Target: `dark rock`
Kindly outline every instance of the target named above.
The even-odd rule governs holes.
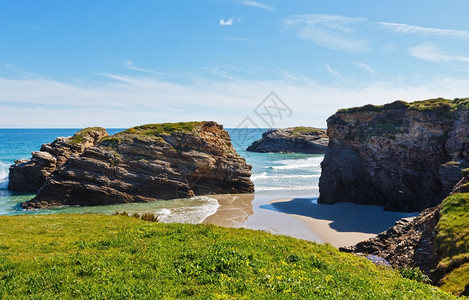
[[[80,205],[85,206],[132,202],[147,202],[159,200],[191,197],[195,195],[233,193],[248,193],[254,191],[254,186],[250,180],[251,168],[236,152],[232,145],[228,134],[221,125],[214,122],[193,122],[189,123],[172,123],[145,125],[132,128],[104,139],[95,147],[87,148],[80,156],[70,157],[64,165],[49,177],[34,199],[21,205],[25,208],[40,208],[61,205]]]
[[[345,252],[365,254],[384,258],[391,266],[396,268],[411,267],[418,267],[433,280],[431,271],[435,269],[439,262],[436,245],[435,246],[436,228],[439,218],[439,206],[425,210],[416,217],[401,219],[391,228],[370,239],[349,247],[342,247],[338,250]]]
[[[39,152],[33,152],[31,160],[21,160],[15,161],[15,165],[10,166],[9,179],[9,184],[8,189],[17,192],[27,192],[36,193],[43,185],[47,177],[54,171],[65,163],[70,157],[79,155],[87,148],[95,145],[104,137],[108,135],[104,128],[93,127],[95,128],[87,128],[79,131],[72,137],[60,137],[51,143],[42,145]]]
[[[331,203],[346,201],[364,204],[383,205],[387,211],[418,211],[437,205],[451,190],[452,186],[461,179],[460,169],[467,165],[467,153],[469,137],[469,123],[467,109],[455,100],[434,99],[425,101],[410,103],[399,101],[383,106],[368,106],[339,111],[328,119],[328,134],[330,141],[321,165],[322,171],[319,184],[320,192],[319,203]],[[450,160],[458,163],[448,164]]]
[[[277,129],[271,129],[262,134],[262,138],[252,143],[247,149],[247,151],[260,152],[264,153],[267,152],[296,153],[324,154],[328,144],[329,139],[328,138],[325,130],[309,127],[291,127],[293,128]]]

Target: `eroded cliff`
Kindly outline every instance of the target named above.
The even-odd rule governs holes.
[[[43,185],[47,177],[58,168],[62,166],[70,157],[75,157],[83,153],[85,149],[96,145],[104,137],[108,136],[107,132],[104,128],[96,127],[91,127],[78,131],[73,137],[59,137],[51,143],[41,145],[41,151],[33,152],[31,160],[18,160],[10,167],[9,174],[9,184],[8,189],[17,192],[27,192],[36,193]]]
[[[251,167],[236,152],[232,145],[228,134],[221,125],[214,122],[186,122],[143,125],[126,130],[104,139],[95,147],[87,148],[79,157],[72,157],[59,169],[49,176],[35,198],[21,205],[25,208],[37,208],[61,205],[100,205],[130,202],[147,202],[162,199],[183,198],[206,194],[241,193],[254,192],[254,186],[250,179]]]
[[[320,192],[319,203],[351,202],[362,204],[383,205],[387,211],[418,211],[437,205],[450,192],[452,188],[461,178],[460,172],[469,162],[469,99],[460,99],[450,100],[439,98],[409,103],[398,101],[382,106],[367,105],[363,107],[341,110],[327,120],[328,126],[329,145],[326,151],[324,160],[321,165],[322,172],[319,184]]]

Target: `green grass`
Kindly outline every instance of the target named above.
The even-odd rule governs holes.
[[[84,215],[63,215],[33,216],[0,216],[0,294],[3,299],[70,299],[75,298],[98,299],[181,299],[185,298],[208,299],[452,299],[453,297],[440,291],[435,287],[404,278],[397,271],[383,267],[377,267],[368,261],[350,254],[340,252],[333,247],[252,230],[220,228],[214,226],[152,223],[124,216]]]
[[[79,131],[73,136],[69,142],[71,145],[82,143],[84,142],[84,135],[88,134],[89,132],[96,131],[105,131],[105,129],[101,127],[89,127]]]
[[[449,269],[449,273],[443,279],[441,288],[446,291],[458,294],[464,291],[465,284],[469,284],[469,197],[469,193],[459,193],[447,197],[443,202],[440,212],[441,216],[437,228],[437,245],[441,253],[441,258],[440,267],[447,268],[452,265],[457,261],[468,261],[453,270]]]
[[[360,112],[377,111],[381,111],[389,109],[402,109],[406,110],[427,111],[432,111],[441,113],[448,114],[448,118],[450,112],[456,110],[469,110],[469,98],[457,98],[453,100],[441,98],[434,98],[436,99],[431,99],[407,103],[407,102],[400,100],[395,101],[391,103],[383,105],[373,105],[369,104],[361,107],[357,107],[345,109],[339,109],[336,113],[347,113]]]
[[[444,200],[440,211],[441,217],[438,226],[438,237],[439,247],[442,251],[443,258],[444,257],[450,258],[462,254],[469,253],[469,193],[459,193],[448,197]]]
[[[203,121],[201,122],[187,122],[171,123],[149,124],[134,127],[115,134],[111,136],[104,138],[101,141],[108,144],[111,143],[120,143],[124,140],[131,140],[135,138],[142,139],[149,139],[158,141],[162,143],[166,143],[162,137],[163,136],[170,135],[176,133],[192,133],[198,130],[208,122]]]
[[[124,131],[123,133],[141,135],[145,136],[160,135],[167,135],[171,134],[175,132],[182,132],[189,133],[193,132],[197,129],[199,129],[207,122],[180,122],[178,123],[169,123],[151,124],[143,125],[131,128]]]
[[[325,130],[318,129],[313,127],[309,127],[299,126],[294,128],[292,132],[292,136],[297,136],[306,134],[310,134],[315,133],[322,132]]]

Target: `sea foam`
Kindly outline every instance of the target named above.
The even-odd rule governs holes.
[[[209,216],[213,214],[217,211],[220,206],[217,200],[209,197],[203,196],[198,196],[190,199],[186,206],[182,207],[177,207],[169,209],[161,209],[158,213],[158,221],[162,223],[183,223],[198,224],[202,222]]]
[[[2,162],[0,162],[0,189],[7,189],[8,187],[8,181],[9,169],[9,165]]]

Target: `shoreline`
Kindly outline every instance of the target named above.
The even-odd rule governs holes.
[[[417,213],[405,213],[384,211],[382,206],[360,205],[352,203],[338,203],[330,205],[315,203],[315,198],[305,198],[277,197],[273,195],[255,194],[228,194],[226,195],[209,195],[219,202],[220,206],[216,212],[203,220],[201,224],[212,224],[223,227],[242,228],[265,231],[320,243],[328,243],[337,248],[343,246],[350,246],[373,237],[392,226],[398,219],[417,215]]]

